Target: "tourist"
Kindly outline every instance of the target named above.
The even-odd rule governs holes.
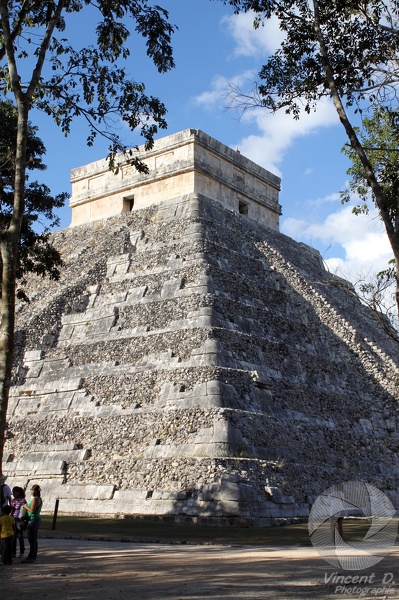
[[[3,507],[3,514],[0,518],[0,531],[1,553],[1,558],[2,564],[8,565],[12,565],[12,555],[13,541],[15,534],[15,521],[11,514],[12,510],[11,506],[8,505]]]
[[[7,478],[6,476],[2,475],[0,475],[0,517],[2,513],[3,515],[3,508],[6,506],[10,505],[11,501],[11,489],[5,482]]]
[[[40,514],[42,506],[41,489],[39,485],[35,484],[30,490],[32,497],[31,501],[23,506],[27,511],[29,519],[28,523],[27,532],[28,541],[30,546],[30,550],[26,559],[21,562],[28,563],[35,562],[37,557],[38,549],[38,532],[41,522]]]
[[[13,557],[16,557],[17,541],[19,541],[19,549],[20,553],[19,557],[22,558],[24,555],[25,548],[24,537],[24,524],[21,520],[20,515],[21,508],[26,504],[25,493],[24,489],[20,487],[14,487],[12,491],[13,497],[11,501],[11,505],[13,510],[12,515],[14,517],[16,525],[16,534],[14,538],[13,547]]]

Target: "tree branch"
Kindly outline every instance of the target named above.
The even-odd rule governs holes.
[[[30,102],[36,89],[41,76],[41,74],[45,58],[47,52],[51,41],[54,29],[59,21],[66,0],[59,0],[57,7],[47,26],[40,48],[36,65],[33,71],[31,80],[28,88],[26,92],[26,96],[29,102]]]
[[[10,34],[11,41],[14,42],[17,36],[21,34],[23,22],[27,14],[31,7],[31,3],[30,0],[24,0],[17,18],[14,24],[13,30]],[[4,58],[6,54],[5,43],[0,49],[0,61]]]
[[[331,67],[323,34],[320,25],[320,16],[318,0],[312,0],[314,11],[314,27],[317,37],[320,49],[323,66],[332,99],[340,120],[344,128],[352,146],[358,155],[364,168],[366,178],[372,190],[374,195],[389,238],[391,241],[395,233],[389,214],[383,202],[383,193],[381,188],[375,177],[372,166],[358,138],[354,129],[349,120],[336,86],[333,72]]]

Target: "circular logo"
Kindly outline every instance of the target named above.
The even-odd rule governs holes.
[[[335,567],[347,570],[360,570],[368,568],[382,560],[390,551],[395,543],[397,532],[397,522],[394,518],[396,512],[392,504],[386,495],[371,484],[354,481],[349,481],[332,486],[323,492],[315,501],[310,512],[308,526],[310,538],[313,545],[322,558]],[[344,541],[342,531],[342,519],[349,516],[359,516],[369,521],[369,528],[363,540],[357,541]]]

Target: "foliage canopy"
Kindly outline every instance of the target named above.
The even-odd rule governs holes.
[[[390,109],[380,109],[376,107],[371,116],[364,116],[362,120],[362,130],[357,130],[358,137],[363,147],[367,153],[375,175],[383,192],[385,204],[390,217],[394,223],[399,217],[399,131],[397,123],[397,113]],[[368,212],[370,199],[375,203],[375,198],[370,189],[359,156],[351,146],[345,145],[342,150],[350,159],[352,164],[347,172],[350,176],[349,189],[341,194],[343,202],[348,202],[355,195],[363,202],[354,208],[355,213]]]
[[[52,197],[49,187],[44,184],[40,184],[36,181],[29,181],[30,177],[27,173],[25,189],[25,210],[22,221],[17,271],[17,278],[21,281],[27,272],[32,272],[38,275],[48,275],[52,278],[58,278],[61,264],[61,257],[50,242],[48,232],[60,223],[55,210],[63,206],[68,196],[67,192]],[[14,104],[10,101],[2,101],[0,105],[0,231],[6,231],[9,227],[13,211],[16,143],[17,115]],[[27,147],[27,171],[45,170],[46,166],[43,161],[46,150],[42,141],[37,135],[38,129],[29,122],[28,126]],[[21,288],[18,295],[25,297]]]
[[[272,16],[277,17],[284,36],[282,44],[259,70],[259,96],[263,105],[272,110],[283,108],[297,117],[303,107],[308,112],[316,108],[318,99],[332,96],[331,83],[325,69],[330,71],[336,91],[349,107],[365,100],[389,104],[397,98],[397,85],[399,81],[399,67],[396,59],[399,49],[399,2],[395,0],[297,0],[222,0],[234,7],[235,12],[254,11],[254,26],[259,27]]]
[[[125,142],[117,133],[122,121],[130,131],[138,129],[148,146],[152,145],[154,133],[166,127],[166,107],[157,97],[146,95],[144,83],[131,79],[128,68],[131,63],[131,50],[127,44],[132,30],[145,39],[147,54],[159,72],[163,73],[174,67],[171,40],[175,27],[169,23],[167,11],[147,0],[100,0],[94,4],[91,0],[76,1],[70,0],[47,1],[39,0],[15,2],[0,1],[0,12],[3,16],[3,26],[0,32],[0,60],[7,58],[7,62],[0,66],[0,83],[5,94],[19,87],[31,104],[49,115],[65,134],[69,134],[73,120],[82,116],[88,124],[87,144],[92,145],[97,134],[108,138],[110,156],[127,149]],[[66,37],[74,13],[81,13],[87,24],[88,43],[84,38],[83,47],[79,48]],[[138,158],[131,156],[132,163],[141,170],[146,170]],[[27,73],[27,65],[32,67],[31,77],[25,80],[23,73]],[[10,64],[10,55],[15,61],[14,65]]]

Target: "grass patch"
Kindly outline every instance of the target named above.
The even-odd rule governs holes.
[[[220,526],[209,526],[151,519],[129,518],[124,519],[58,515],[56,529],[52,530],[52,515],[43,515],[40,533],[41,537],[50,538],[68,538],[110,541],[198,544],[244,545],[280,547],[289,546],[305,547],[312,545],[309,536],[307,523],[270,527]],[[370,526],[368,519],[350,518],[344,520],[344,541],[363,541]]]
[[[58,516],[55,530],[52,530],[52,516],[43,515],[40,533],[41,537],[70,538],[91,539],[89,540],[173,543],[243,545],[289,546],[311,546],[306,523],[273,527],[213,526],[179,523],[148,519],[133,519],[101,518],[77,516]]]

